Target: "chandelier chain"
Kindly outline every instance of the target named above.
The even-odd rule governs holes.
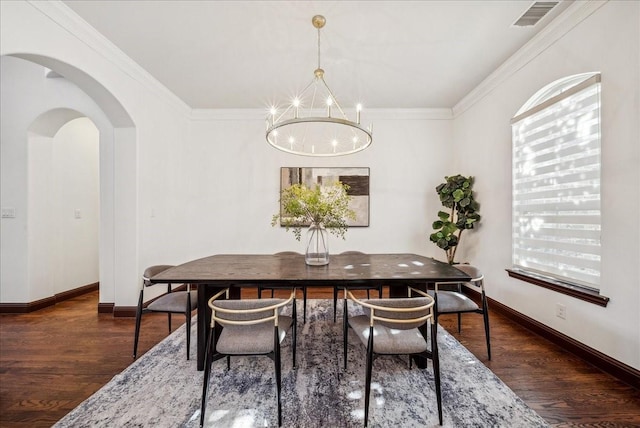
[[[317,29],[318,35],[317,39],[318,51],[318,67],[316,68],[320,69],[321,67],[321,54],[320,37],[320,28]]]

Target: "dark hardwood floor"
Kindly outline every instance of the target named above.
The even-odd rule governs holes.
[[[131,363],[134,319],[113,318],[110,314],[97,314],[98,292],[92,292],[42,310],[27,314],[0,314],[0,427],[49,427]],[[640,391],[617,380],[498,314],[491,313],[491,324],[493,360],[487,362],[482,316],[464,315],[462,333],[458,335],[454,316],[441,318],[441,323],[464,345],[492,370],[517,394],[552,425],[558,427],[640,427]],[[143,354],[167,335],[166,315],[150,314],[143,318],[139,355]],[[331,289],[310,290],[310,298],[331,298]],[[182,326],[179,315],[174,322],[174,330]]]

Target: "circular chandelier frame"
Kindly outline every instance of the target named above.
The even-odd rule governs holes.
[[[312,18],[312,23],[318,31],[318,66],[314,73],[314,78],[294,101],[279,115],[276,107],[271,108],[270,116],[266,123],[266,140],[270,145],[279,150],[292,154],[319,157],[328,157],[344,155],[360,152],[370,146],[372,142],[372,124],[367,128],[361,126],[360,121],[361,105],[356,106],[356,121],[350,121],[324,79],[324,71],[320,66],[320,29],[326,24],[326,19],[322,15],[317,15]],[[306,105],[301,100],[312,87],[311,102]],[[324,106],[314,105],[317,98],[327,100]],[[342,117],[331,117],[332,108],[337,110]],[[306,116],[301,116],[300,113],[304,108],[310,113]],[[326,117],[316,114],[322,110],[326,111]],[[318,92],[322,92],[327,95],[318,97]]]

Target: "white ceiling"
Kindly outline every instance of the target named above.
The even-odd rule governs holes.
[[[511,24],[533,3],[527,0],[411,1],[285,1],[89,0],[65,0],[67,5],[192,108],[263,108],[292,96],[311,81],[317,64],[317,31],[311,24],[312,15],[323,14],[328,21],[321,34],[321,65],[325,72],[325,78],[340,103],[346,107],[361,101],[365,108],[451,108],[568,6],[570,1],[563,1],[534,27],[515,27]]]

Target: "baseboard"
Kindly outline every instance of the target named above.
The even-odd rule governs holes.
[[[136,316],[137,308],[136,306],[114,306],[113,309],[113,316],[114,318],[123,317],[134,317]]]
[[[598,351],[519,312],[495,300],[488,298],[489,310],[500,314],[517,323],[531,331],[570,352],[599,369],[615,377],[629,385],[640,390],[640,371],[632,367],[610,357]],[[464,290],[475,299],[479,299],[480,295],[477,291],[468,288]]]
[[[70,290],[60,293],[59,293],[54,296],[57,303],[73,298],[74,298],[87,293],[99,290],[99,281],[94,283],[90,284]]]
[[[105,313],[112,314],[114,310],[114,303],[99,303],[98,306],[98,313]]]
[[[99,290],[99,282],[95,282],[84,286],[58,293],[53,296],[38,300],[33,302],[23,303],[0,303],[0,313],[28,313],[49,307],[66,300],[77,297],[84,294]]]

